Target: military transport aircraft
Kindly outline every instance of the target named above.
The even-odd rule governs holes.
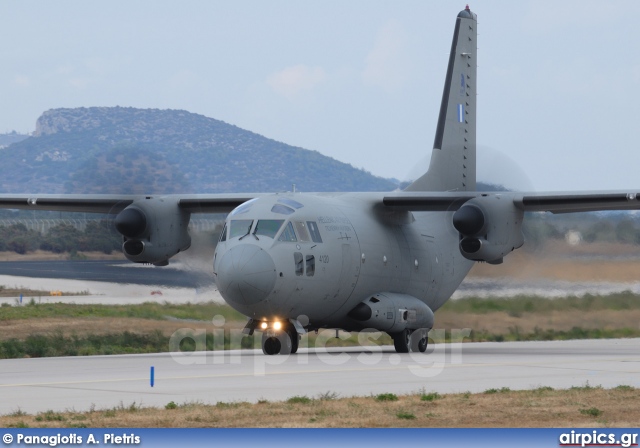
[[[0,195],[0,208],[114,213],[116,229],[123,235],[123,252],[130,261],[164,266],[172,256],[189,248],[191,241],[187,227],[192,213],[229,213],[213,259],[213,273],[219,291],[228,304],[248,317],[245,333],[262,332],[262,347],[265,354],[296,353],[300,334],[327,327],[349,331],[376,330],[392,335],[397,352],[426,351],[427,333],[434,325],[434,312],[444,304],[464,279],[474,262],[501,263],[506,255],[523,245],[522,222],[525,211],[571,212],[640,209],[636,191],[560,193],[476,192],[476,112],[477,18],[468,7],[457,15],[431,161],[428,171],[402,191],[383,193],[306,193],[181,195],[153,196],[68,195]]]

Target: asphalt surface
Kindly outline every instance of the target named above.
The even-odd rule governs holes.
[[[11,262],[0,262],[0,275],[36,278],[62,279],[107,282],[123,284],[153,285],[177,288],[195,288],[214,285],[213,274],[198,270],[178,269],[169,266],[161,267],[136,265],[127,261],[119,262],[113,261],[13,261]]]
[[[20,410],[28,412],[73,409],[77,411],[87,410],[92,406],[101,409],[122,405],[164,406],[171,401],[180,403],[196,401],[206,403],[269,400],[283,400],[296,395],[316,396],[330,391],[344,397],[384,393],[413,393],[421,391],[445,393],[470,391],[481,392],[491,388],[529,389],[544,386],[566,388],[587,384],[608,388],[623,384],[640,388],[640,339],[495,343],[437,344],[432,354],[396,354],[391,347],[384,347],[381,353],[373,353],[362,348],[344,349],[303,349],[296,355],[265,356],[258,350],[180,354],[163,353],[157,354],[0,360],[0,414],[6,414]],[[155,367],[155,386],[150,386],[150,366]]]

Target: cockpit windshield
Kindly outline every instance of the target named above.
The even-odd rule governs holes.
[[[250,233],[251,227],[253,223],[253,220],[231,220],[229,230],[229,239],[237,237],[241,237]]]
[[[282,226],[285,220],[258,220],[256,227],[254,231],[254,235],[258,235],[265,236],[270,238],[274,238]]]

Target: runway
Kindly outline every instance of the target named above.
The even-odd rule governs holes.
[[[0,262],[0,275],[35,278],[40,279],[59,279],[117,283],[122,284],[150,285],[174,288],[185,288],[208,287],[214,284],[212,273],[192,269],[183,263],[175,263],[169,266],[160,268],[149,265],[137,265],[127,261],[95,261],[34,261]]]
[[[97,409],[109,408],[120,405],[164,406],[171,401],[178,403],[193,402],[206,403],[269,400],[283,400],[296,395],[316,396],[321,393],[334,392],[344,397],[384,393],[402,394],[422,391],[444,393],[469,391],[481,392],[491,388],[529,389],[544,386],[566,388],[587,384],[609,388],[622,384],[640,387],[640,339],[598,340],[492,343],[436,344],[431,354],[396,354],[391,347],[384,347],[377,353],[361,347],[348,349],[303,349],[295,356],[265,356],[257,350],[179,354],[164,353],[158,354],[2,360],[0,364],[0,413],[5,414],[20,410],[31,413],[49,410],[87,410],[93,406]],[[150,387],[150,366],[155,367],[155,387]]]
[[[212,274],[203,265],[187,260],[173,263],[167,267],[135,264],[127,261],[38,261],[0,262],[0,285],[15,289],[72,292],[82,295],[54,296],[45,295],[35,297],[25,291],[24,301],[28,302],[33,298],[38,303],[112,304],[140,304],[146,302],[192,303],[214,301],[222,303],[223,301],[216,289]],[[2,297],[0,304],[16,305],[19,297]]]

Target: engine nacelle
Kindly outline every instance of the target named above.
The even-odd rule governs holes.
[[[495,264],[501,263],[504,256],[524,244],[524,236],[522,232],[522,225],[524,212],[516,207],[508,197],[503,197],[498,194],[475,197],[460,207],[453,215],[453,225],[460,234],[459,248],[461,253],[465,258],[476,261],[484,261]]]
[[[426,304],[415,297],[403,294],[383,292],[372,296],[360,303],[348,313],[349,317],[360,322],[363,328],[373,328],[391,333],[399,332],[406,329],[432,329],[434,321],[434,313]]]
[[[118,214],[115,220],[115,228],[124,236],[123,252],[128,260],[139,263],[152,263],[159,266],[165,266],[171,257],[182,251],[187,250],[191,244],[191,239],[188,230],[190,213],[179,208],[178,199],[158,197],[137,200]]]

